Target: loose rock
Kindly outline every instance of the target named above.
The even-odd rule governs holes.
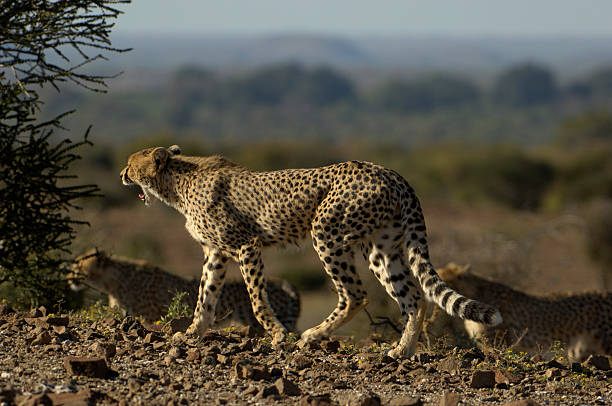
[[[473,372],[470,383],[470,387],[475,389],[484,388],[493,388],[495,385],[495,375],[494,371],[488,370],[478,370]]]
[[[299,395],[301,392],[299,387],[295,384],[289,380],[284,378],[280,378],[275,381],[274,385],[275,385],[280,395],[295,396]]]
[[[606,356],[600,355],[590,355],[586,360],[584,363],[585,366],[590,366],[594,367],[599,370],[604,371],[609,371],[610,369],[610,364],[609,360]]]
[[[453,392],[445,391],[440,400],[440,406],[456,406],[458,405],[461,398],[459,394]]]
[[[97,378],[104,378],[109,376],[111,372],[103,358],[93,357],[66,357],[64,360],[64,365],[66,370],[69,375],[80,375]]]

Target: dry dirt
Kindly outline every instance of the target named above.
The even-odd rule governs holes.
[[[189,404],[362,405],[438,405],[481,404],[546,405],[567,404],[612,405],[612,374],[607,357],[595,357],[582,364],[569,364],[561,357],[546,361],[542,357],[491,349],[484,350],[448,348],[441,345],[434,350],[421,351],[411,359],[396,361],[384,355],[389,345],[375,338],[356,343],[345,337],[334,337],[330,340],[300,348],[292,338],[274,348],[268,339],[253,337],[249,328],[211,331],[201,338],[190,338],[170,330],[181,328],[178,320],[160,330],[159,326],[145,326],[132,318],[103,318],[95,321],[83,314],[53,315],[40,308],[27,313],[13,311],[4,303],[0,308],[0,404],[5,405],[65,405],[120,404],[163,405]]]

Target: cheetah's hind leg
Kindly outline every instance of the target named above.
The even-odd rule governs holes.
[[[325,270],[332,280],[338,295],[338,302],[336,307],[324,321],[317,326],[309,329],[302,334],[301,343],[316,341],[328,336],[335,330],[350,320],[363,308],[367,305],[367,295],[355,269],[354,262],[354,249],[352,245],[336,246],[316,237],[313,232],[313,245],[324,265]]]
[[[369,263],[369,268],[380,282],[390,296],[399,306],[404,327],[401,338],[396,347],[390,350],[389,356],[396,358],[414,355],[427,307],[426,301],[411,273],[404,263],[402,252],[403,236],[402,226],[395,227],[389,225],[376,233],[369,242],[362,246],[363,252]]]

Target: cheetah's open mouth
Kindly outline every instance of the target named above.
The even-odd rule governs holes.
[[[138,195],[139,199],[144,202],[145,206],[150,206],[154,199],[154,197],[144,188],[140,187],[140,185],[137,185],[141,188],[141,192]]]

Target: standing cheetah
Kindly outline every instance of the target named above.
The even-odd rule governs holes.
[[[169,305],[176,292],[187,292],[185,302],[190,308],[195,308],[199,282],[185,280],[143,260],[136,260],[113,255],[107,255],[104,251],[93,249],[75,259],[69,278],[74,289],[78,289],[84,285],[108,294],[110,306],[118,308],[130,314],[142,316],[149,321],[157,321],[167,313]],[[215,316],[217,323],[228,317],[231,319],[257,328],[261,328],[253,313],[248,293],[242,281],[232,281],[224,284],[219,295]],[[266,289],[270,303],[275,313],[284,326],[291,331],[295,331],[297,319],[300,312],[300,301],[299,294],[289,282],[279,279],[267,280]]]
[[[321,324],[304,332],[301,337],[302,342],[315,341],[327,336],[350,319],[367,304],[366,292],[354,266],[355,253],[360,249],[368,260],[370,269],[399,306],[405,327],[399,344],[388,353],[395,358],[414,353],[426,308],[426,299],[433,301],[451,314],[490,325],[498,325],[502,317],[496,309],[458,294],[441,281],[429,260],[425,224],[419,202],[413,190],[401,176],[392,170],[367,162],[351,161],[314,169],[294,169],[266,172],[253,172],[220,156],[202,157],[182,156],[178,146],[148,148],[132,154],[120,175],[124,185],[139,185],[142,190],[140,197],[148,206],[156,197],[185,215],[187,230],[203,247],[205,262],[194,319],[187,333],[203,334],[211,324],[219,290],[225,277],[225,266],[229,258],[237,261],[249,292],[255,316],[277,342],[285,338],[285,329],[270,309],[265,291],[261,253],[264,246],[296,244],[310,231],[314,248],[335,286],[338,296],[337,306]]]

